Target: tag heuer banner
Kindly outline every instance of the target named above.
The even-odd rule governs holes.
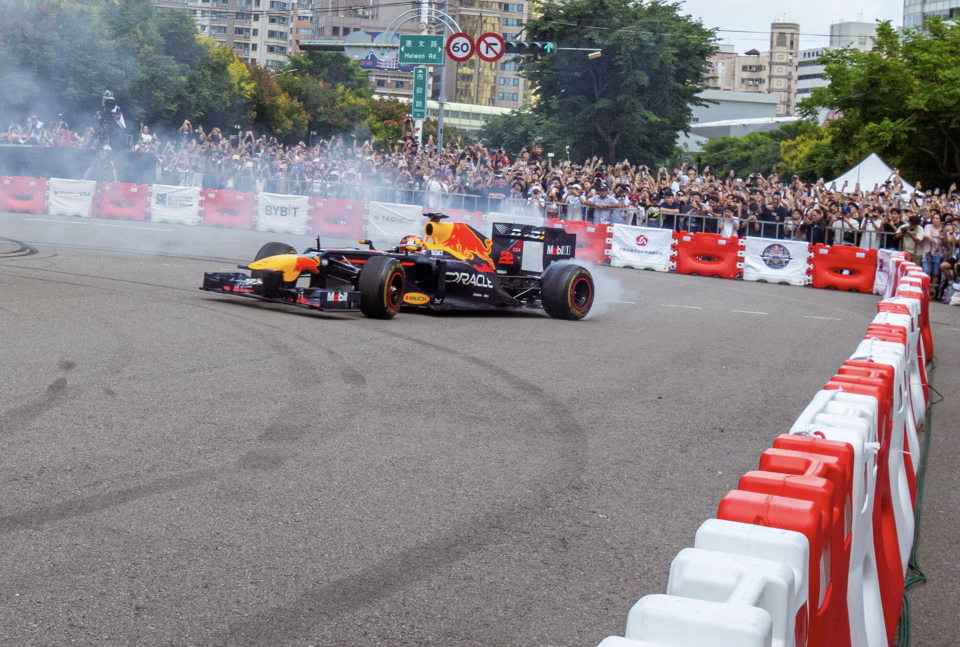
[[[638,227],[617,224],[613,225],[613,235],[610,253],[611,265],[615,267],[625,267],[637,269],[651,269],[665,272],[670,270],[674,265],[671,259],[673,236],[673,231],[669,229]]]
[[[743,279],[749,281],[762,281],[802,286],[808,283],[807,267],[809,262],[809,246],[807,242],[799,241],[748,237],[746,242]]]

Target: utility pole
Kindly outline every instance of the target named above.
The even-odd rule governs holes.
[[[446,87],[445,83],[446,79],[446,73],[447,61],[445,57],[444,63],[441,67],[440,80],[440,85],[438,119],[437,148],[437,152],[438,156],[442,156],[444,143],[444,135],[443,133]],[[443,32],[443,41],[445,44],[448,36],[448,27],[444,21]],[[444,7],[443,12],[448,14],[448,0],[444,0]]]
[[[419,11],[420,29],[419,34],[424,36],[428,34],[427,26],[429,13],[428,11],[429,7],[427,0],[420,0]],[[423,144],[423,125],[424,121],[419,119],[415,121],[415,128],[417,132],[417,140],[419,144]]]

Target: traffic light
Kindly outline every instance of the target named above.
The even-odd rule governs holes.
[[[522,41],[505,41],[504,56],[535,56],[543,54],[553,54],[556,50],[556,44],[553,42],[546,42],[534,41],[530,42]]]

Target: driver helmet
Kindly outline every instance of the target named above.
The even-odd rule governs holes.
[[[422,252],[426,249],[424,240],[420,236],[414,235],[408,235],[401,239],[399,246],[400,251],[414,251],[407,248],[415,248],[415,252],[418,253]]]

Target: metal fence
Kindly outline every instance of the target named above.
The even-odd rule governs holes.
[[[346,183],[283,177],[259,178],[252,175],[205,174],[186,170],[167,169],[157,174],[160,183],[204,188],[300,195],[328,199],[339,199],[363,202],[373,201],[420,206],[431,209],[489,213],[493,212],[521,216],[553,218],[563,220],[583,220],[600,224],[610,219],[630,225],[670,229],[678,231],[717,233],[746,237],[798,240],[814,244],[859,246],[864,240],[867,248],[886,248],[900,250],[901,240],[891,232],[865,232],[852,228],[845,222],[807,226],[784,222],[759,221],[753,222],[743,218],[667,213],[657,208],[643,209],[622,208],[619,213],[597,210],[585,205],[560,202],[542,202],[511,197],[503,198],[463,193],[446,193],[385,185]]]

